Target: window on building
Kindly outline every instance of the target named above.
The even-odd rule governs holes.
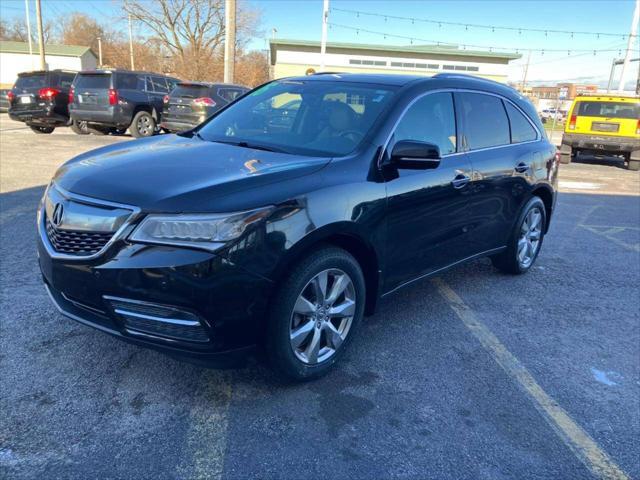
[[[509,102],[504,102],[509,119],[511,128],[511,143],[517,143],[536,140],[537,136],[537,132],[524,115]]]
[[[360,65],[362,64],[362,60],[358,59],[350,59],[349,62],[349,64],[356,65]]]
[[[435,93],[424,96],[413,104],[406,112],[400,121],[394,134],[394,141],[411,140],[433,143],[439,147],[441,155],[449,154],[456,151],[456,126],[452,95],[448,93]]]
[[[455,70],[455,66],[451,65],[443,65],[443,70]]]
[[[435,69],[435,70],[439,69],[439,65],[437,64],[427,64],[427,68],[430,69]]]
[[[479,67],[475,66],[468,66],[467,69],[467,71],[475,71],[475,72],[479,71]]]
[[[497,97],[483,94],[469,93],[459,93],[460,106],[459,108],[462,115],[465,128],[465,135],[467,147],[471,150],[510,144],[510,134],[509,121],[504,107],[501,100]]]

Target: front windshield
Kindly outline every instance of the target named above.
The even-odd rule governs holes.
[[[213,118],[197,132],[203,140],[228,143],[289,153],[316,156],[343,156],[353,151],[362,140],[395,92],[394,87],[334,81],[293,81],[283,80],[270,83],[250,93]]]

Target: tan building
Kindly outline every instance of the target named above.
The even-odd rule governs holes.
[[[597,85],[587,84],[563,83],[559,83],[554,86],[534,86],[531,90],[531,97],[542,100],[546,99],[553,100],[557,100],[561,90],[565,92],[564,99],[567,100],[573,100],[578,94],[592,93],[596,93],[599,87]]]
[[[418,45],[406,46],[391,46],[332,42],[327,44],[325,59],[325,71],[368,73],[414,74],[430,76],[440,73],[465,73],[506,83],[508,62],[522,57],[518,54],[470,50],[453,46]],[[319,71],[321,58],[320,53],[320,43],[313,41],[272,39],[270,43],[272,78],[278,78],[303,75]]]

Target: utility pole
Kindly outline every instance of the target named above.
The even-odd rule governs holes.
[[[98,48],[99,52],[98,51],[99,57],[99,66],[101,67],[103,63],[102,60],[102,52],[101,37],[97,37],[98,44]]]
[[[619,91],[623,91],[624,87],[625,75],[630,59],[633,46],[637,32],[640,15],[640,0],[635,0],[635,6],[632,21],[630,34],[628,40],[624,61],[622,65],[622,69],[618,89]]]
[[[324,71],[326,62],[325,60],[326,52],[327,32],[327,28],[329,12],[329,0],[324,0],[323,5],[322,27],[321,48],[320,71]]]
[[[36,8],[37,24],[38,30],[39,46],[40,66],[41,70],[46,70],[45,50],[42,19],[41,8],[41,4],[40,0],[36,0]]]
[[[234,83],[236,39],[236,0],[225,0],[225,40],[224,63],[224,83]]]
[[[28,40],[30,61],[32,70],[34,69],[33,60],[33,51],[32,38],[30,24],[30,18],[29,5],[28,0],[25,0],[25,5],[26,21]]]
[[[522,83],[522,93],[524,93],[528,72],[531,56],[531,50],[529,50],[527,60],[527,62],[525,66],[524,71]]]
[[[132,18],[130,13],[128,16],[128,22],[129,40],[130,62],[131,66],[131,70],[135,70],[134,57],[133,48],[132,27]]]

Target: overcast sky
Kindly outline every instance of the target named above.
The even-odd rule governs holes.
[[[634,0],[548,1],[484,1],[478,0],[450,1],[331,0],[330,22],[336,25],[329,30],[329,41],[406,45],[410,40],[392,37],[396,35],[415,37],[414,43],[425,44],[434,41],[471,45],[490,46],[496,51],[520,52],[524,57],[511,63],[509,70],[510,80],[521,81],[527,57],[526,49],[561,49],[561,52],[532,52],[528,77],[531,82],[577,81],[606,83],[609,76],[612,59],[623,56],[628,41],[622,36],[629,33],[634,5]],[[244,0],[262,12],[262,33],[249,45],[256,49],[265,49],[275,27],[277,38],[319,40],[321,32],[322,0]],[[121,28],[126,27],[121,17],[120,2],[112,0],[42,0],[45,20],[57,21],[75,10],[87,13]],[[508,31],[420,22],[418,19],[523,28],[595,32],[589,35]],[[1,0],[0,5],[0,17],[7,18],[24,16],[24,0]],[[634,85],[638,69],[636,62],[626,77],[630,88]],[[384,33],[388,36],[343,28],[338,25]],[[383,15],[413,17],[415,21],[395,19]],[[615,36],[596,36],[595,31],[616,34]],[[337,9],[358,10],[364,14],[342,12]],[[637,40],[634,46],[634,57],[640,54]],[[140,25],[134,28],[139,35],[145,33]],[[375,13],[383,16],[373,17],[363,13]],[[590,52],[575,52],[586,49]]]

